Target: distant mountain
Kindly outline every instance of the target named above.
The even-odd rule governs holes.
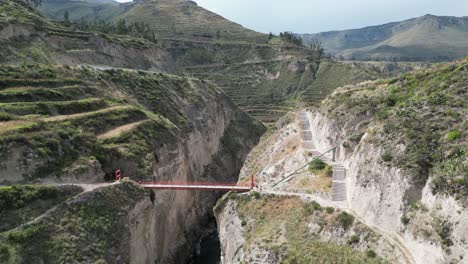
[[[151,29],[155,32],[157,38],[183,39],[208,41],[213,40],[241,41],[259,43],[266,43],[268,39],[267,35],[245,28],[238,24],[228,20],[219,15],[198,6],[195,2],[187,0],[140,0],[127,3],[119,3],[112,0],[44,0],[40,9],[43,14],[55,20],[63,20],[65,11],[69,11],[69,20],[77,22],[83,18],[88,21],[99,20],[116,20],[122,18],[129,22],[143,22],[150,25]]]
[[[468,55],[468,17],[455,17],[427,15],[421,17],[382,25],[350,30],[325,32],[314,34],[302,34],[301,36],[305,42],[315,38],[321,41],[326,51],[331,53],[336,56],[346,59],[369,60],[392,60],[415,61],[441,61],[457,59]]]
[[[105,20],[110,19],[124,12],[125,10],[124,5],[112,0],[43,0],[41,6],[38,7],[41,13],[54,20],[63,20],[65,12],[69,11],[69,19],[72,21],[78,21],[83,18],[89,21],[96,19],[101,19]]]

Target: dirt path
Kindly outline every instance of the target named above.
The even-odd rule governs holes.
[[[31,124],[32,122],[24,120],[11,120],[13,121],[8,121],[0,122],[0,133],[2,133],[28,124]]]
[[[112,111],[118,109],[130,108],[130,106],[124,105],[116,105],[118,106],[113,106],[95,111],[81,113],[66,115],[62,115],[47,117],[39,119],[40,121],[49,122],[58,121],[62,121],[75,118],[89,116],[98,113],[104,113]]]
[[[144,120],[135,122],[120,126],[106,132],[97,136],[98,139],[106,139],[116,137],[118,137],[124,133],[129,131],[141,124],[150,120],[151,119],[146,119]]]
[[[95,189],[121,183],[119,182],[114,182],[110,183],[106,183],[86,184],[45,184],[45,185],[66,186],[64,185],[76,186],[80,186],[83,190],[83,191],[52,207],[42,214],[35,218],[21,225],[9,230],[3,231],[6,232],[13,231],[18,229],[25,225],[29,225],[33,224],[37,222],[48,215],[56,210],[59,205],[60,207],[60,205],[85,193],[95,190]]]
[[[404,255],[406,262],[412,264],[416,263],[416,262],[413,257],[411,252],[401,241],[402,239],[397,235],[393,235],[381,230],[378,228],[368,223],[350,208],[349,208],[344,211],[346,211],[352,215],[358,220],[372,230],[380,235],[391,244],[398,248],[403,255]]]

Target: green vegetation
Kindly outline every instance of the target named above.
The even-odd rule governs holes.
[[[28,185],[13,185],[11,186],[6,186],[0,187],[0,212],[4,213],[6,210],[22,208],[32,201],[39,199],[43,199],[56,198],[57,194],[57,189],[52,186]]]
[[[305,207],[305,209],[306,213],[310,215],[311,214],[315,211],[322,211],[322,208],[320,204],[315,201],[312,201],[310,204]]]
[[[384,152],[381,158],[390,165],[405,169],[412,175],[412,180],[420,186],[424,185],[430,176],[434,193],[443,192],[458,196],[468,196],[467,173],[468,167],[462,162],[466,158],[467,140],[460,131],[466,130],[466,111],[468,99],[464,90],[468,81],[468,60],[439,66],[434,69],[404,74],[397,78],[381,81],[352,88],[343,89],[325,101],[321,109],[339,122],[351,116],[367,115],[368,119],[360,123],[356,128],[367,132],[369,136],[367,140],[384,148]],[[397,148],[396,140],[405,146],[404,150]]]
[[[58,1],[46,1],[41,7],[41,11],[46,15],[55,20],[62,20],[66,11],[70,13],[69,18],[71,22],[79,23],[83,21],[87,22],[92,21],[112,21],[116,22],[120,19],[125,19],[129,24],[140,23],[147,23],[151,31],[155,34],[156,38],[175,39],[202,40],[204,41],[266,43],[267,39],[267,35],[250,30],[216,15],[198,6],[193,2],[164,0],[156,2],[139,2],[133,5],[129,9],[129,4],[122,4],[100,1],[86,1],[80,2]]]
[[[351,215],[345,212],[341,212],[337,217],[337,220],[341,227],[346,230],[352,225],[354,221],[354,217]]]
[[[58,205],[52,213],[45,214],[33,224],[26,224],[14,230],[0,233],[0,259],[3,263],[14,262],[18,263],[35,258],[41,259],[47,263],[66,263],[74,261],[79,261],[89,263],[102,259],[116,259],[118,255],[122,256],[125,246],[119,246],[126,233],[124,223],[128,221],[126,208],[133,206],[138,201],[144,199],[145,195],[144,190],[134,184],[126,182],[117,186],[110,186],[102,188],[95,192],[85,193],[78,199],[73,200],[67,204],[63,203]],[[109,252],[108,248],[116,248],[116,253]],[[126,258],[123,262],[129,262]]]
[[[391,152],[387,150],[385,151],[384,152],[381,157],[384,162],[390,162],[392,159],[393,158],[391,153],[389,153]]]
[[[215,86],[199,80],[161,74],[119,70],[97,71],[84,67],[79,69],[31,64],[26,64],[21,66],[0,66],[0,116],[2,120],[10,122],[0,128],[0,155],[8,157],[10,152],[22,149],[34,155],[37,167],[24,178],[33,179],[39,177],[54,176],[59,177],[81,160],[92,156],[97,158],[106,173],[121,165],[125,171],[131,171],[137,179],[150,175],[151,167],[147,157],[163,142],[167,144],[177,139],[176,134],[191,130],[188,120],[180,110],[183,103],[195,107],[204,107],[206,100],[216,101],[220,94]],[[96,136],[124,125],[147,119],[129,133],[125,133],[117,137],[100,140]],[[231,144],[233,152],[238,145],[237,135],[233,129],[231,142],[227,142],[229,137],[225,138],[226,144]],[[132,104],[127,103],[124,98],[132,98]],[[114,96],[119,93],[120,99]],[[230,122],[234,127],[236,122]],[[244,121],[249,118],[245,116]]]
[[[447,139],[450,141],[454,141],[460,138],[461,138],[461,132],[457,130],[452,130],[454,131],[450,131],[447,135]]]
[[[442,244],[447,247],[449,247],[453,245],[453,241],[449,238],[451,238],[452,228],[448,220],[442,218],[436,217],[434,217],[432,222],[432,226],[442,241]]]
[[[325,207],[326,212],[329,214],[330,214],[334,213],[335,209],[332,207]]]
[[[302,46],[303,45],[302,38],[299,38],[301,37],[295,35],[294,33],[290,32],[280,32],[279,36],[281,39],[282,40],[288,43],[290,43],[298,46]]]
[[[5,233],[8,241],[16,243],[27,242],[32,239],[43,230],[44,227],[39,225],[26,225],[16,230],[9,232]]]
[[[374,250],[370,249],[366,252],[366,255],[370,258],[375,258],[377,255]]]
[[[43,213],[51,207],[59,203],[80,192],[81,192],[81,188],[74,186],[61,186],[61,187],[42,185],[14,185],[8,186],[0,187],[0,232],[12,229],[31,220],[39,215]]]
[[[115,22],[102,20],[97,20],[89,22],[82,18],[79,22],[74,24],[66,25],[70,23],[65,22],[66,26],[71,26],[79,30],[84,31],[98,32],[108,34],[113,34],[128,35],[139,38],[143,38],[151,41],[156,42],[156,38],[154,32],[147,23],[143,22],[138,22],[128,23],[123,19],[119,19]]]
[[[259,120],[267,124],[272,124],[288,112],[294,109],[297,103],[295,96],[299,91],[306,89],[308,82],[313,80],[314,62],[316,58],[314,52],[298,47],[288,48],[288,55],[293,54],[299,57],[310,56],[310,59],[298,61],[292,60],[279,61],[271,59],[281,55],[283,51],[270,46],[233,45],[214,46],[215,51],[207,47],[193,48],[180,57],[180,63],[186,65],[184,71],[189,73],[198,78],[208,79],[214,82],[227,93],[240,108]],[[213,62],[221,64],[201,66],[192,65],[203,61],[207,63]],[[245,63],[253,57],[258,58],[261,62]]]
[[[350,239],[349,239],[347,243],[351,245],[351,244],[355,244],[360,242],[360,237],[356,235],[352,235]]]
[[[259,199],[261,197],[260,193],[256,191],[252,191],[251,194],[255,199]]]
[[[403,225],[407,225],[410,221],[411,220],[408,216],[404,214],[401,218],[402,219],[400,219]]]
[[[25,1],[19,0],[11,0],[7,1],[0,1],[0,22],[15,22],[30,23],[38,25],[54,25],[46,19],[41,16],[30,4],[34,5],[40,2],[40,0],[29,0]]]
[[[308,168],[309,172],[313,174],[323,174],[329,177],[331,177],[333,173],[333,167],[330,165],[321,160],[322,159],[317,158],[310,162]]]
[[[232,194],[224,197],[214,210],[219,212],[219,208],[223,207],[226,201],[230,199],[237,201],[237,211],[241,219],[245,221],[243,233],[245,238],[244,251],[254,245],[272,252],[281,263],[382,263],[383,260],[375,256],[370,257],[364,252],[357,251],[352,247],[355,243],[340,245],[320,239],[319,232],[333,232],[340,224],[340,217],[344,212],[329,213],[316,209],[321,207],[316,203],[307,204],[298,198],[264,195],[259,199],[252,199],[247,196]],[[316,224],[320,225],[320,231],[311,231],[310,225]],[[355,236],[349,238],[355,240]],[[366,232],[360,228],[361,232]],[[313,210],[312,214],[309,210]]]
[[[368,80],[373,80],[388,77],[386,73],[376,70],[377,67],[361,63],[351,64],[344,63],[325,60],[322,60],[315,75],[315,79],[310,81],[307,87],[300,94],[301,101],[310,105],[317,104],[333,91],[336,88],[346,85],[356,84]]]

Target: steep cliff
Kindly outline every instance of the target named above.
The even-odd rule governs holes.
[[[467,233],[464,224],[467,218],[467,143],[465,134],[467,116],[466,94],[468,61],[464,61],[404,74],[393,79],[368,82],[340,88],[318,106],[309,109],[304,118],[310,122],[312,147],[322,153],[337,145],[336,158],[345,170],[347,203],[343,205],[330,202],[329,198],[315,193],[320,185],[313,181],[315,177],[305,170],[298,171],[287,183],[280,185],[282,192],[274,192],[272,184],[302,166],[309,158],[301,143],[301,130],[293,115],[277,123],[278,129],[265,136],[250,154],[241,172],[241,178],[256,174],[260,187],[260,193],[273,193],[283,197],[275,197],[267,194],[235,197],[226,195],[215,208],[220,236],[224,263],[270,263],[285,262],[284,256],[294,255],[291,247],[301,253],[297,257],[301,258],[312,257],[304,252],[316,252],[301,248],[293,242],[315,234],[314,238],[340,244],[347,241],[348,245],[362,249],[363,237],[353,228],[344,231],[328,230],[322,226],[333,225],[335,217],[316,218],[322,213],[315,213],[313,218],[302,217],[301,211],[321,211],[320,206],[313,202],[309,205],[300,203],[292,203],[284,194],[322,202],[326,205],[337,206],[354,217],[354,223],[374,232],[379,241],[377,245],[366,245],[392,263],[466,263]],[[298,227],[308,222],[310,230],[306,232]],[[321,257],[339,257],[339,253],[328,255],[321,253]],[[287,229],[290,222],[295,222],[295,228]],[[298,231],[301,238],[290,239]],[[333,217],[335,210],[325,208]],[[297,189],[297,181],[306,189]]]
[[[195,79],[162,74],[122,70],[101,71],[85,67],[75,68],[37,65],[1,67],[1,106],[0,139],[2,160],[0,169],[1,183],[45,182],[50,183],[88,183],[103,182],[113,169],[121,168],[124,176],[135,180],[190,181],[220,181],[235,182],[245,157],[263,132],[263,127],[237,108],[226,95],[211,83]],[[67,202],[80,204],[84,211],[91,210],[92,214],[81,215],[72,208],[69,216],[74,222],[73,230],[55,229],[45,223],[44,232],[36,230],[46,246],[61,237],[69,243],[56,243],[59,250],[34,244],[34,239],[9,241],[13,259],[18,258],[24,263],[31,254],[47,263],[57,263],[69,257],[64,247],[73,244],[72,258],[84,263],[101,258],[110,263],[127,263],[129,259],[135,263],[183,263],[190,255],[191,249],[203,231],[203,226],[212,214],[211,209],[221,194],[185,191],[164,191],[156,192],[154,205],[146,196],[144,191],[130,184],[105,187],[103,191],[89,192]],[[93,246],[81,248],[71,240],[76,238],[68,232],[81,232],[80,241],[93,241],[94,229],[87,225],[89,215],[92,221],[110,223],[99,230],[112,235],[107,241],[104,235],[95,241],[106,241]],[[112,222],[114,213],[95,209],[118,206],[123,222]],[[61,209],[47,213],[53,223],[60,226]],[[100,192],[117,192],[101,199]],[[116,246],[117,241],[123,241],[121,245]]]
[[[468,234],[463,224],[468,217],[466,209],[467,203],[468,177],[466,173],[467,163],[467,142],[465,132],[467,128],[467,96],[466,92],[468,63],[464,61],[407,74],[390,80],[374,82],[339,89],[323,102],[318,109],[311,110],[310,116],[313,144],[323,151],[345,140],[337,150],[337,159],[342,162],[347,170],[348,199],[349,207],[369,223],[399,238],[411,252],[416,263],[450,263],[466,262],[467,243]]]

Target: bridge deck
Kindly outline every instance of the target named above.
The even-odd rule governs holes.
[[[213,185],[207,184],[209,185],[191,184],[174,184],[148,183],[142,183],[141,185],[146,189],[157,189],[180,190],[209,190],[230,191],[243,192],[247,192],[251,190],[251,186],[244,186],[222,185]]]

